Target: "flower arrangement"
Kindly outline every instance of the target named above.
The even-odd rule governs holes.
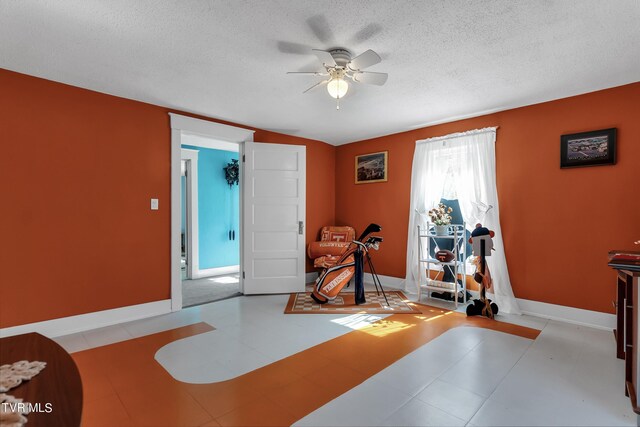
[[[452,208],[447,206],[443,203],[439,203],[437,207],[429,210],[428,214],[434,224],[441,226],[450,225],[452,218],[450,214],[452,213]]]

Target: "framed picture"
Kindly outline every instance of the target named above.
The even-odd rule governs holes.
[[[388,178],[388,151],[355,156],[355,184],[386,182]]]
[[[602,130],[580,133],[564,135],[561,136],[561,168],[604,165],[615,164],[616,160],[616,128],[611,128]]]

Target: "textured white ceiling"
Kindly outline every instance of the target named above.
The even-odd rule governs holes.
[[[0,0],[0,67],[119,96],[294,135],[317,139],[336,145],[458,118],[565,97],[640,80],[640,0],[477,1],[305,0],[274,1],[270,0],[191,0],[187,1],[119,0]],[[317,70],[319,65],[310,49],[338,47],[346,47],[357,55],[370,48],[379,53],[384,61],[369,70],[390,73],[386,86],[352,85],[338,112],[324,88],[302,94],[318,77],[286,75],[286,71]]]

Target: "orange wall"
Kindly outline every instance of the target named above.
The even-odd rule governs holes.
[[[496,145],[498,190],[503,237],[515,297],[605,312],[613,312],[611,302],[614,297],[615,274],[607,267],[607,252],[612,249],[631,248],[640,235],[640,82],[629,85],[497,113],[367,140],[338,147],[336,155],[336,224],[351,224],[359,231],[371,221],[383,226],[385,241],[373,258],[379,274],[405,277],[406,252],[412,158],[416,140],[490,126],[499,126]],[[612,127],[618,128],[618,163],[614,166],[559,169],[560,135]],[[389,180],[385,183],[354,185],[354,155],[389,150]]]
[[[170,298],[170,129],[168,109],[73,87],[0,69],[0,148],[0,180],[2,184],[0,212],[0,291],[0,328]],[[315,240],[320,226],[334,222],[335,147],[316,141],[257,130],[255,141],[306,145],[309,161],[307,168],[307,240]],[[148,205],[151,197],[160,198],[160,211],[151,211]],[[317,186],[318,181],[326,184],[325,189]]]

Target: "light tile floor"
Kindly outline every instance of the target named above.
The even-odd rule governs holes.
[[[467,425],[474,426],[497,425],[636,425],[636,418],[623,391],[623,362],[615,357],[613,334],[603,331],[526,316],[499,315],[499,320],[543,330],[536,341],[486,329],[461,327],[449,331],[419,348],[367,380],[299,420],[295,425]],[[367,324],[386,316],[374,315],[350,320],[344,315],[283,315],[288,296],[241,297],[190,308],[166,315],[56,338],[70,353],[204,321],[214,326],[216,330],[173,342],[156,353],[156,359],[177,379],[188,382],[210,382],[238,375],[351,331],[354,325]]]
[[[239,275],[236,273],[225,275],[208,277],[197,279],[188,280],[183,277],[182,286],[183,308],[189,307],[241,295],[239,291]]]

